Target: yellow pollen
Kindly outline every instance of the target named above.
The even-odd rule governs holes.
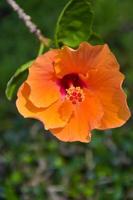
[[[66,95],[66,99],[70,100],[73,104],[76,104],[82,102],[84,99],[85,98],[83,90],[79,87],[76,87],[72,86],[68,89],[66,89],[67,94]]]

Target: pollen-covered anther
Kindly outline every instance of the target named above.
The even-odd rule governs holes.
[[[70,100],[72,103],[73,104],[75,104],[83,102],[84,98],[85,98],[83,90],[79,87],[76,87],[72,86],[68,89],[66,89],[66,99]]]

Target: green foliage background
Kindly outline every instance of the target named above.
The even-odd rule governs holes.
[[[0,134],[0,200],[96,200],[133,200],[133,134],[132,128],[133,120],[131,119],[123,127],[107,131],[94,132],[91,144],[71,143],[64,143],[60,142],[49,133],[44,132],[42,124],[34,120],[24,119],[17,112],[14,102],[7,102],[4,92],[8,80],[18,67],[29,60],[31,60],[36,56],[39,46],[38,41],[31,35],[17,16],[9,7],[4,0],[0,0],[0,5]],[[133,51],[133,11],[132,13],[133,4],[133,0],[93,0],[95,15],[93,30],[99,34],[108,43],[118,59],[121,66],[121,70],[126,76],[124,87],[128,96],[128,103],[132,112],[133,106],[133,61],[132,57]],[[46,36],[50,37],[54,37],[54,31],[56,22],[60,12],[68,0],[30,0],[26,1],[18,0],[17,1],[33,19],[43,31]]]

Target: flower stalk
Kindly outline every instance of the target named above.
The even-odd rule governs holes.
[[[25,13],[25,11],[13,0],[6,0],[7,2],[17,14],[19,18],[23,21],[25,25],[29,30],[32,33],[36,36],[38,40],[46,46],[49,46],[50,40],[51,39],[46,38],[42,33],[40,29],[39,29],[35,23],[33,23],[31,17]]]

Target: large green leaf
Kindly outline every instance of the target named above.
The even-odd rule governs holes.
[[[93,15],[91,0],[70,0],[66,5],[60,15],[56,26],[55,37],[55,42],[58,47],[63,45],[67,45],[71,47],[76,47],[83,41],[88,41],[92,31]]]
[[[7,98],[10,100],[16,95],[16,92],[18,88],[26,76],[27,74],[27,70],[31,65],[33,62],[34,61],[30,61],[28,62],[20,67],[20,69],[19,67],[15,73],[8,82],[7,84],[6,93]]]

